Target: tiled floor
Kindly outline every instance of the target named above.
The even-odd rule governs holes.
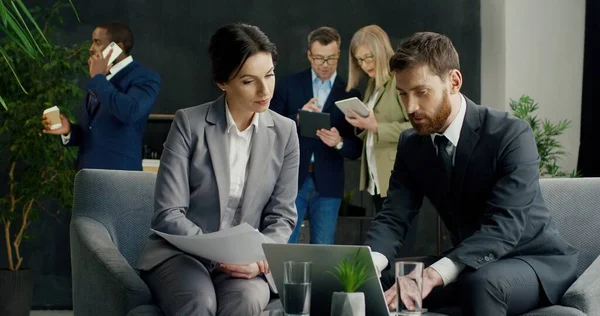
[[[71,311],[31,311],[30,314],[30,316],[73,316],[73,312]]]

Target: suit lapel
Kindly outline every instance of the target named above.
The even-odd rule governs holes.
[[[323,108],[322,111],[323,112],[329,111],[330,107],[334,106],[334,101],[338,100],[342,97],[341,96],[344,91],[345,87],[342,86],[339,75],[337,75]]]
[[[473,151],[479,140],[479,136],[478,131],[480,127],[479,112],[474,103],[465,97],[467,106],[465,117],[461,131],[459,140],[455,155],[455,160],[453,178],[454,195],[457,201],[459,199],[462,193],[465,173],[472,155]]]
[[[99,107],[100,103],[98,99],[91,90],[89,91],[87,95],[86,100],[86,110],[89,120],[90,124],[94,119],[95,117]]]
[[[226,132],[227,124],[225,110],[225,97],[221,95],[209,108],[206,117],[207,124],[205,128],[206,141],[210,156],[213,170],[216,179],[220,205],[220,210],[223,214],[228,203],[230,187],[229,152],[229,138]]]
[[[379,103],[379,101],[388,88],[388,86],[392,80],[391,79],[387,81],[380,90],[379,94],[376,97],[374,105],[374,109],[378,107],[377,106]],[[376,92],[375,81],[372,92],[373,93],[375,93]],[[368,100],[365,101],[368,102]]]
[[[304,102],[299,106],[301,107],[312,98],[314,97],[313,92],[311,69],[308,69],[308,70],[304,72],[302,77],[301,79],[302,83],[301,85],[303,89],[303,94],[305,98]]]
[[[264,171],[271,155],[272,146],[275,138],[275,133],[272,128],[273,126],[273,121],[270,112],[267,111],[260,114],[257,130],[252,137],[251,152],[247,168],[248,172],[244,188],[241,211],[241,219],[249,212],[256,212],[257,210],[252,207],[252,202],[258,188],[261,187],[262,180],[264,177]]]

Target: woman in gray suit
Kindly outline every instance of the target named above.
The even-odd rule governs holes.
[[[231,24],[218,29],[211,39],[209,47],[213,79],[224,94],[217,99],[205,104],[177,111],[163,150],[155,190],[155,210],[151,226],[155,230],[171,234],[188,235],[210,233],[246,222],[277,242],[286,243],[296,223],[297,217],[294,200],[296,196],[299,158],[298,139],[294,122],[268,109],[275,84],[274,65],[277,59],[276,47],[257,27],[243,24]],[[255,315],[260,313],[268,303],[270,295],[269,286],[262,274],[270,272],[266,261],[243,265],[216,263],[181,252],[161,238],[154,234],[149,237],[138,264],[143,279],[149,286],[156,302],[166,315]]]

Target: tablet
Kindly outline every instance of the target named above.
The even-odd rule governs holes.
[[[316,134],[317,130],[322,129],[331,129],[330,118],[330,114],[328,113],[306,111],[304,110],[298,110],[299,117],[299,121],[300,135],[304,137],[319,138]]]
[[[369,109],[362,101],[355,97],[341,100],[335,102],[336,106],[348,117],[353,118],[353,116],[349,110],[351,109],[361,116],[364,117],[368,117],[369,113]]]

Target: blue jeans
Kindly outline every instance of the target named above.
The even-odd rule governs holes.
[[[309,212],[310,234],[310,244],[333,244],[334,241],[338,215],[341,202],[341,198],[321,197],[316,190],[312,176],[309,175],[300,189],[295,202],[298,214],[298,222],[289,240],[289,243],[297,243],[300,234],[301,226],[307,211]]]

